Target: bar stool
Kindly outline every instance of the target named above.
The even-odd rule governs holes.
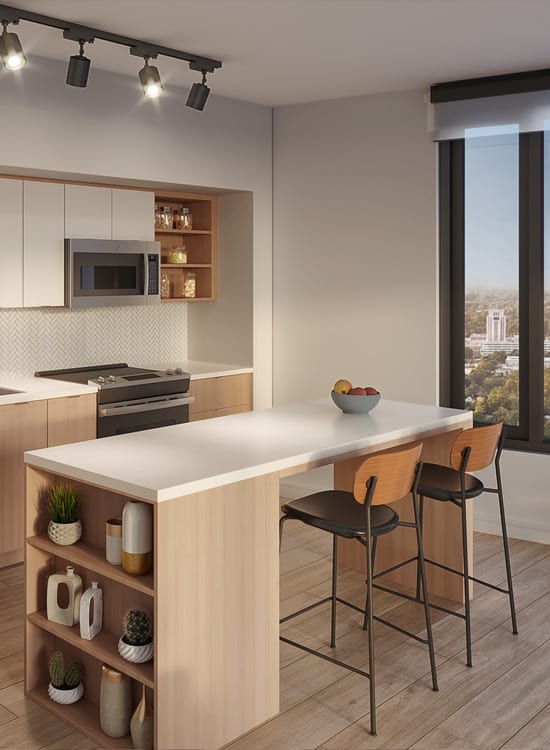
[[[438,562],[426,558],[425,562],[462,576],[464,584],[464,614],[433,604],[432,607],[465,620],[467,656],[467,667],[472,665],[470,595],[469,581],[473,581],[508,595],[510,606],[513,633],[518,634],[513,588],[500,467],[500,460],[503,444],[503,421],[496,424],[476,427],[465,430],[458,435],[451,448],[449,467],[428,463],[423,464],[422,476],[418,485],[418,494],[420,498],[420,525],[423,526],[424,498],[452,503],[461,509],[461,520],[463,556],[463,572],[455,570]],[[498,494],[503,545],[507,579],[507,589],[495,585],[470,575],[468,560],[468,547],[466,518],[467,500],[475,498],[486,492]],[[487,487],[480,479],[468,472],[482,470],[494,463],[496,487]],[[420,598],[420,584],[421,572],[419,567],[417,582],[417,598]]]
[[[396,448],[368,456],[356,470],[352,492],[337,490],[321,491],[284,504],[280,521],[280,542],[282,542],[283,526],[286,521],[293,519],[333,534],[332,567],[332,595],[279,620],[283,623],[329,601],[331,606],[330,647],[335,648],[336,614],[336,602],[341,603],[363,614],[368,635],[368,672],[355,667],[281,635],[280,640],[368,678],[370,682],[370,733],[376,735],[375,668],[373,620],[379,621],[420,642],[428,645],[433,690],[438,690],[430,615],[424,567],[417,497],[417,487],[421,465],[419,461],[423,443],[417,442],[402,448]],[[415,528],[418,548],[418,572],[422,590],[427,638],[422,638],[373,614],[373,571],[376,542],[378,536],[392,532],[398,525]],[[337,549],[339,537],[358,540],[365,548],[367,579],[367,590],[365,610],[337,596]],[[400,521],[398,514],[388,505],[405,497],[411,493],[415,523]],[[405,597],[414,601],[414,597]]]

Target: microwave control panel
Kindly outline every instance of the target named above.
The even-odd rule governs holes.
[[[148,256],[148,288],[147,293],[150,295],[159,295],[159,254],[155,253],[150,253]]]

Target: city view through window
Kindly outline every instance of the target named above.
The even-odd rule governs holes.
[[[519,279],[518,220],[519,188],[518,172],[519,138],[513,127],[483,134],[483,128],[465,141],[465,405],[474,412],[474,420],[482,422],[503,420],[509,425],[519,425],[519,369],[520,351],[519,328]],[[550,284],[545,278],[544,291],[544,441],[550,441]],[[550,158],[545,157],[544,175],[550,167]],[[550,200],[545,197],[545,216],[550,210]]]

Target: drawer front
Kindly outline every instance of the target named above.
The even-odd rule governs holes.
[[[190,383],[190,394],[195,397],[195,401],[190,407],[190,414],[192,415],[203,412],[245,406],[247,411],[252,408],[252,373],[195,380]]]

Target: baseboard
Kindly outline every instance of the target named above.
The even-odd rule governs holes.
[[[550,524],[530,521],[522,519],[513,518],[507,515],[506,521],[507,525],[507,531],[509,539],[517,539],[546,544],[550,544]],[[475,510],[474,530],[485,533],[501,535],[501,531],[500,518],[483,514]]]

